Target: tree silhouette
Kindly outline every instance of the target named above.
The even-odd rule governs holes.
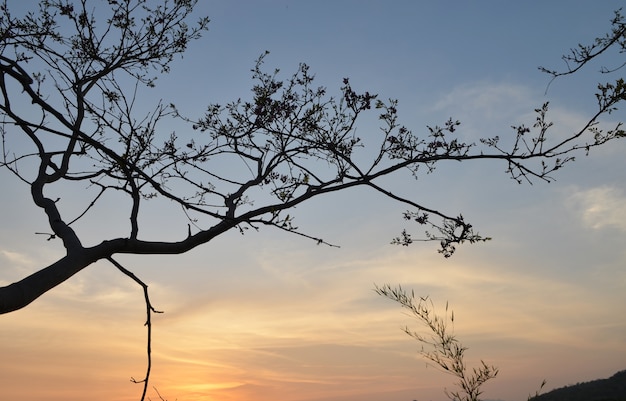
[[[408,170],[415,176],[434,172],[439,161],[491,160],[503,163],[509,176],[518,181],[551,180],[551,174],[574,159],[574,155],[624,135],[619,126],[603,131],[596,125],[601,116],[612,111],[625,94],[623,84],[607,88],[598,94],[598,108],[582,128],[567,137],[551,137],[547,103],[537,109],[537,119],[531,127],[518,126],[509,134],[465,143],[457,134],[460,123],[452,119],[418,134],[399,123],[396,100],[381,100],[376,94],[355,91],[347,77],[336,95],[329,95],[326,88],[316,86],[308,66],[302,63],[292,75],[281,79],[279,71],[264,71],[262,54],[252,69],[253,91],[250,99],[210,105],[202,118],[190,118],[168,102],[158,102],[147,112],[137,104],[142,86],[154,87],[157,76],[168,72],[173,59],[184,52],[189,42],[198,39],[210,21],[206,18],[189,23],[196,0],[166,0],[156,3],[143,0],[76,1],[42,0],[37,9],[16,18],[5,1],[0,7],[0,131],[3,151],[0,163],[29,189],[32,202],[47,215],[49,230],[45,239],[59,241],[66,255],[34,273],[0,289],[0,314],[17,311],[95,262],[107,260],[144,288],[149,337],[152,308],[146,284],[114,258],[120,254],[150,255],[181,254],[207,243],[227,231],[272,228],[298,235],[330,246],[322,237],[301,230],[294,224],[295,207],[315,197],[364,186],[408,209],[403,217],[425,227],[426,234],[419,240],[438,241],[442,255],[450,257],[459,243],[485,241],[460,214],[451,214],[394,193],[384,186],[384,178]],[[76,223],[87,218],[109,192],[121,198],[115,210],[129,219],[125,235],[100,238],[97,244],[85,247]],[[189,229],[176,240],[149,240],[141,231],[144,206],[157,197],[184,211]],[[355,127],[362,114],[378,114],[380,130],[366,137],[356,136]],[[91,197],[79,210],[67,207],[73,192],[88,189]],[[404,230],[393,242],[407,246],[416,239]],[[178,135],[164,128],[163,121],[179,121]],[[48,194],[53,190],[66,194],[53,200]],[[148,384],[150,365],[149,359],[143,394]]]

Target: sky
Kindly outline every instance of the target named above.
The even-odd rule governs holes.
[[[126,256],[119,259],[149,285],[153,304],[165,313],[154,316],[152,385],[168,400],[193,401],[376,401],[445,400],[444,388],[453,389],[455,379],[426,364],[418,355],[419,344],[402,332],[404,325],[419,331],[424,329],[394,303],[375,294],[374,286],[389,283],[431,298],[440,314],[448,302],[455,314],[455,334],[466,347],[469,367],[483,360],[500,368],[499,376],[485,386],[485,400],[524,400],[546,380],[545,390],[609,376],[626,368],[626,140],[597,149],[557,172],[554,183],[517,184],[506,175],[504,164],[481,162],[443,165],[433,173],[415,180],[407,173],[388,183],[400,193],[453,214],[461,212],[480,233],[494,238],[485,244],[463,245],[449,260],[436,253],[436,243],[421,242],[405,248],[389,243],[406,226],[401,215],[405,208],[362,189],[338,194],[300,206],[293,213],[300,228],[342,247],[332,248],[270,229],[245,234],[228,233],[182,256]],[[468,139],[513,134],[512,125],[534,122],[533,110],[549,100],[555,136],[576,131],[595,111],[593,92],[598,82],[608,78],[597,73],[602,64],[592,64],[578,75],[551,81],[536,67],[564,68],[559,57],[580,42],[587,43],[606,32],[619,1],[258,1],[202,1],[195,13],[211,17],[209,29],[145,96],[146,103],[161,98],[198,117],[210,102],[224,102],[250,96],[250,70],[258,56],[268,49],[267,68],[279,67],[286,78],[304,61],[329,93],[338,93],[345,76],[356,89],[399,100],[400,122],[416,132],[455,118],[462,122],[460,135]],[[142,389],[129,379],[143,377],[145,366],[145,314],[141,289],[105,262],[92,265],[21,311],[0,316],[0,395],[1,399],[122,401],[137,400]],[[5,171],[0,171],[4,223],[0,227],[0,285],[10,284],[62,257],[62,245],[33,233],[47,230],[44,215],[31,204],[28,188]],[[146,210],[146,231],[153,237],[185,235],[186,221],[157,201]],[[115,199],[104,198],[97,214],[80,230],[87,243],[97,243],[120,227]],[[378,130],[375,120],[362,122],[356,131],[365,137]],[[606,127],[626,119],[623,109],[605,118]],[[624,57],[614,53],[603,60],[606,65],[621,65]],[[183,136],[188,126],[169,126]]]

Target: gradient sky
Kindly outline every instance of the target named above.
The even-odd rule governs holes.
[[[433,243],[419,243],[407,248],[388,244],[404,227],[401,207],[362,189],[318,200],[293,212],[301,229],[342,246],[338,250],[268,229],[242,236],[235,231],[185,255],[173,257],[125,257],[119,259],[149,284],[154,305],[166,313],[154,317],[153,385],[170,401],[376,401],[445,400],[443,389],[453,387],[453,378],[427,366],[417,355],[418,344],[399,330],[405,325],[420,329],[397,305],[373,293],[374,284],[397,284],[431,298],[442,309],[447,300],[455,311],[456,334],[468,348],[468,364],[482,359],[501,368],[499,376],[485,387],[485,399],[524,400],[546,379],[548,389],[609,376],[626,366],[626,140],[596,150],[556,174],[557,182],[518,185],[506,176],[504,163],[449,164],[416,181],[404,175],[389,184],[402,194],[452,214],[460,212],[483,234],[495,238],[490,243],[464,246],[450,259],[441,258]],[[593,91],[601,77],[596,63],[575,76],[554,81],[546,93],[549,77],[537,70],[538,65],[561,68],[560,54],[607,31],[618,1],[202,1],[197,12],[211,17],[210,29],[145,97],[146,102],[161,98],[175,103],[190,116],[199,116],[209,102],[225,102],[250,95],[250,67],[263,50],[272,51],[266,63],[290,75],[301,61],[310,65],[319,84],[337,94],[343,77],[349,77],[355,89],[398,99],[401,122],[417,132],[452,117],[461,120],[464,138],[512,135],[511,125],[534,122],[533,109],[550,100],[555,135],[572,133],[594,112]],[[145,365],[144,305],[141,289],[105,262],[93,265],[19,312],[0,316],[0,399],[120,401],[138,400],[141,388],[128,380],[143,377]],[[33,233],[46,230],[45,216],[30,203],[28,188],[1,170],[3,223],[0,227],[0,284],[6,285],[52,262],[62,254],[62,246]],[[97,215],[79,228],[88,245],[116,231],[116,203],[106,197]],[[149,235],[185,236],[186,222],[158,202],[149,208]],[[376,131],[378,126],[364,122],[356,128],[361,136]],[[622,65],[623,56],[608,54],[604,64]],[[606,124],[626,119],[623,110],[612,114]],[[185,135],[187,126],[164,127]]]

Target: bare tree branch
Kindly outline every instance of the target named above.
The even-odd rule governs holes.
[[[330,246],[323,237],[305,232],[295,224],[295,207],[316,197],[357,187],[371,188],[380,195],[410,207],[402,216],[427,228],[424,235],[417,238],[406,229],[391,242],[404,245],[423,240],[440,242],[440,252],[448,258],[460,243],[486,241],[461,214],[451,214],[385,188],[385,178],[407,171],[415,177],[435,172],[438,162],[453,161],[491,160],[501,162],[514,181],[553,180],[552,173],[574,160],[574,155],[624,136],[621,125],[605,132],[598,127],[599,118],[612,111],[624,97],[625,85],[606,85],[598,96],[598,109],[581,129],[567,137],[552,137],[547,103],[536,109],[537,118],[532,127],[516,126],[509,135],[483,138],[476,142],[464,142],[457,133],[462,124],[452,118],[419,134],[398,123],[397,100],[381,101],[376,94],[355,91],[347,77],[336,96],[316,84],[308,66],[302,63],[295,72],[282,81],[278,70],[264,71],[265,52],[252,68],[253,97],[224,104],[210,104],[201,119],[186,117],[175,107],[158,102],[151,112],[137,115],[135,108],[141,85],[154,85],[152,66],[166,72],[173,57],[184,51],[189,40],[197,39],[209,20],[203,18],[193,29],[184,24],[196,2],[168,2],[150,9],[140,1],[110,3],[109,20],[95,18],[95,9],[84,0],[77,6],[59,1],[43,2],[40,12],[14,19],[5,5],[5,16],[0,22],[0,81],[4,167],[30,186],[33,202],[47,213],[51,230],[48,238],[61,238],[68,257],[43,269],[56,277],[50,284],[32,286],[39,274],[14,283],[21,291],[18,299],[7,300],[7,287],[0,289],[0,313],[22,307],[89,264],[121,253],[158,254],[183,253],[233,229],[272,227]],[[86,219],[108,189],[125,195],[128,201],[121,212],[128,216],[128,236],[102,239],[101,244],[85,249],[73,227],[78,220]],[[175,241],[143,241],[140,234],[142,204],[155,197],[164,198],[183,211],[197,232]],[[44,188],[62,182],[99,189],[72,219],[62,215],[58,206],[66,199],[47,199]],[[357,136],[355,128],[361,116],[375,112],[381,124],[379,135]],[[190,124],[191,132],[165,134],[160,128],[163,120],[172,118]],[[12,156],[11,141],[19,135],[29,140],[35,151]],[[29,98],[32,108],[15,107],[14,97]],[[127,86],[129,77],[136,84]]]
[[[155,309],[150,302],[148,290],[148,286],[132,272],[127,269],[110,257],[107,260],[111,263],[124,274],[142,287],[146,309],[146,320],[145,325],[147,329],[147,364],[145,377],[141,380],[131,379],[132,383],[143,383],[143,388],[142,395],[140,400],[143,401],[145,399],[146,393],[148,387],[152,363],[151,351],[152,341],[152,326],[151,319],[152,313],[164,313]]]

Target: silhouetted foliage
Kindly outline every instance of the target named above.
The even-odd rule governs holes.
[[[570,49],[570,52],[561,57],[566,66],[566,70],[552,69],[544,67],[539,67],[540,70],[549,74],[556,78],[562,76],[574,74],[586,65],[606,52],[613,49],[619,52],[626,50],[626,21],[620,9],[614,12],[614,16],[611,20],[611,28],[609,32],[602,36],[595,38],[591,44],[578,44],[577,47]],[[622,68],[626,63],[608,67],[603,65],[600,69],[600,73],[607,73],[614,72]],[[603,85],[598,86],[601,90]]]
[[[399,303],[401,307],[408,310],[417,321],[426,327],[428,334],[425,335],[407,327],[402,330],[421,344],[418,353],[435,367],[445,373],[455,376],[459,380],[455,384],[459,390],[453,391],[445,390],[445,394],[453,401],[479,401],[483,391],[482,387],[487,381],[496,377],[499,369],[480,360],[481,365],[469,371],[465,361],[465,352],[469,349],[459,341],[454,333],[454,311],[449,311],[447,302],[444,316],[437,314],[432,300],[428,297],[416,297],[412,290],[410,294],[400,286],[393,288],[389,285],[374,288],[378,294]]]

